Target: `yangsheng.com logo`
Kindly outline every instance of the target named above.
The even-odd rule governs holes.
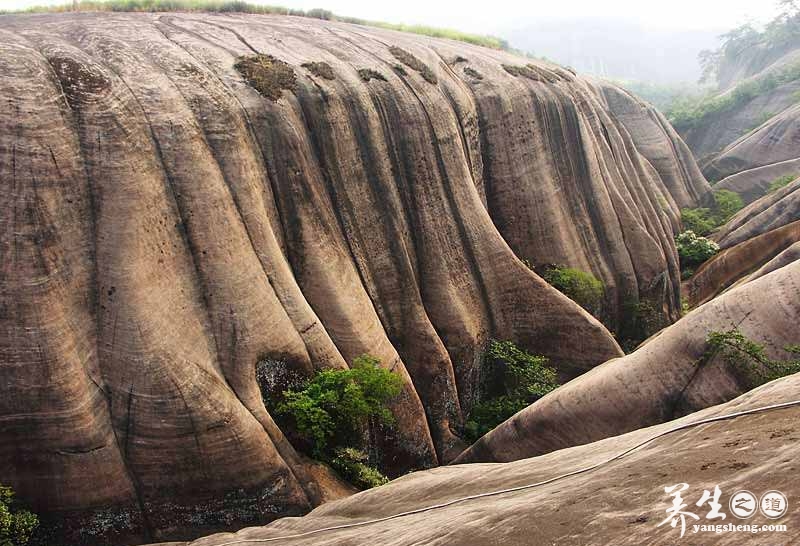
[[[694,533],[705,532],[720,534],[732,532],[738,532],[755,534],[763,532],[787,532],[787,525],[769,525],[747,524],[725,524],[705,525],[692,524],[692,530]]]
[[[787,532],[787,526],[782,524],[722,523],[728,516],[721,501],[722,491],[718,484],[712,491],[705,490],[694,505],[701,508],[706,507],[705,520],[718,520],[711,523],[703,523],[700,516],[689,508],[689,504],[683,499],[690,487],[686,482],[663,488],[664,492],[673,499],[671,505],[665,510],[667,517],[656,526],[661,527],[668,524],[672,528],[680,528],[680,537],[684,536],[688,527],[694,534],[703,532],[721,534],[730,532],[755,534],[766,532]],[[777,520],[783,517],[788,512],[788,498],[778,490],[769,490],[759,496],[748,490],[738,490],[729,497],[727,507],[732,516],[741,520],[746,520],[758,514],[768,519]]]

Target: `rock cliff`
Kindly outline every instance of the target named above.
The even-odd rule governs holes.
[[[351,491],[329,472],[296,452],[264,405],[286,370],[307,377],[317,369],[346,367],[356,356],[369,352],[404,377],[405,389],[393,407],[396,425],[374,431],[374,447],[389,475],[449,462],[466,447],[458,435],[474,398],[484,347],[490,339],[508,339],[551,359],[566,380],[622,353],[609,329],[543,281],[524,264],[562,263],[593,272],[606,286],[603,321],[622,338],[632,327],[629,310],[645,302],[664,325],[679,317],[679,272],[673,240],[680,207],[688,206],[708,188],[677,137],[648,107],[610,87],[600,88],[563,68],[465,44],[318,20],[274,15],[88,14],[0,16],[0,178],[4,186],[0,234],[0,475],[43,517],[47,545],[125,543],[181,538],[299,513]]]

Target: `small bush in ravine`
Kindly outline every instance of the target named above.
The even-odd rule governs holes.
[[[591,313],[597,314],[605,294],[604,284],[590,273],[574,268],[558,266],[545,267],[540,274],[545,281],[577,303]]]
[[[705,237],[699,236],[690,230],[682,233],[676,237],[676,245],[681,265],[683,271],[693,272],[695,268],[706,261],[713,256],[719,251],[719,247],[717,243]]]
[[[718,190],[714,192],[714,200],[715,202],[714,209],[716,220],[720,225],[725,223],[744,207],[743,201],[740,195],[730,190]]]
[[[0,546],[23,546],[27,545],[39,524],[37,516],[29,511],[20,508],[14,498],[14,491],[9,487],[0,484]]]
[[[398,373],[382,368],[378,359],[367,354],[355,358],[350,369],[330,369],[321,371],[299,388],[284,391],[275,407],[275,411],[279,418],[288,419],[288,426],[300,436],[303,444],[314,458],[330,464],[341,471],[346,479],[351,479],[354,485],[366,487],[385,479],[377,469],[368,465],[368,458],[357,446],[362,445],[371,425],[391,426],[395,419],[388,405],[402,391],[403,379]]]
[[[406,66],[419,73],[428,83],[435,84],[438,82],[437,78],[431,69],[419,59],[409,52],[396,46],[391,46],[389,49],[390,53],[398,60]]]
[[[383,81],[387,81],[386,77],[382,74],[374,69],[368,68],[362,68],[357,71],[362,81],[367,82],[374,80]]]
[[[684,230],[700,235],[706,235],[712,232],[717,226],[711,209],[707,208],[695,208],[693,209],[683,209],[681,212],[681,218]]]
[[[344,478],[352,484],[362,489],[368,489],[389,483],[389,479],[374,467],[368,465],[369,457],[364,451],[351,447],[344,448],[336,448],[334,457],[331,461],[331,466]]]
[[[684,229],[691,231],[702,236],[707,235],[713,231],[718,227],[724,224],[740,210],[744,207],[743,199],[737,193],[727,190],[716,190],[713,195],[713,205],[709,208],[703,208],[683,209],[681,212],[681,217]]]
[[[378,359],[367,355],[363,355],[355,359],[350,369],[329,369],[321,371],[300,390],[286,390],[276,410],[279,414],[292,416],[296,430],[311,442],[313,454],[322,456],[334,446],[346,445],[360,439],[362,433],[371,420],[383,424],[393,424],[393,415],[386,405],[400,393],[403,383],[399,374],[380,367]]]
[[[764,346],[755,342],[748,338],[737,328],[725,331],[713,331],[708,334],[707,341],[707,349],[704,355],[705,362],[718,356],[736,370],[750,387],[758,386],[773,380],[800,372],[800,347],[796,345],[785,346],[784,350],[795,358],[780,360],[771,359],[766,353]]]
[[[513,415],[553,390],[559,386],[555,369],[549,366],[547,357],[533,355],[518,347],[512,341],[491,341],[484,357],[484,367],[479,401],[473,406],[465,423],[464,432],[466,439],[473,442]]]
[[[768,188],[768,193],[772,193],[788,185],[799,177],[800,177],[800,174],[789,174],[777,178],[773,180],[770,184]]]

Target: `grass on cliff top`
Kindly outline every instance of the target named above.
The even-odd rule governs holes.
[[[509,50],[508,44],[505,40],[492,36],[466,33],[455,30],[419,25],[397,24],[336,15],[330,11],[322,9],[301,10],[277,6],[254,4],[238,0],[86,0],[78,3],[78,11],[145,12],[166,12],[175,11],[288,15],[313,18],[368,26],[434,37],[454,40],[494,49]],[[45,13],[73,11],[72,3],[53,6],[37,6],[21,10],[0,10],[0,14],[17,13]]]

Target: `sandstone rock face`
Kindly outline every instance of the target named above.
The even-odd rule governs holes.
[[[800,178],[787,186],[761,198],[740,211],[711,237],[720,245],[722,251],[702,265],[691,278],[682,284],[682,294],[688,304],[694,306],[704,303],[730,287],[752,280],[793,261],[794,252],[790,250],[800,241]]]
[[[681,135],[698,160],[703,173],[714,185],[714,189],[727,189],[740,194],[747,204],[765,194],[771,182],[781,176],[800,173],[800,106],[797,99],[800,88],[800,80],[795,76],[800,65],[800,46],[796,40],[785,40],[779,46],[764,40],[738,52],[724,56],[718,75],[718,100],[733,100],[733,106],[705,117],[697,124],[681,131]],[[775,85],[764,85],[771,80]]]
[[[722,359],[703,360],[708,332],[737,328],[749,338],[764,345],[769,358],[784,359],[789,357],[784,348],[800,341],[797,325],[800,320],[800,262],[794,262],[744,285],[733,289],[703,305],[652,338],[630,355],[609,361],[556,390],[514,416],[484,436],[459,457],[456,462],[512,461],[594,441],[663,422],[733,398],[753,387],[741,378],[741,372]]]
[[[704,199],[710,188],[699,169],[690,150],[662,114],[652,106],[618,87],[600,81],[596,83],[608,108],[632,136],[637,148],[656,169],[675,203],[680,209],[690,207]]]
[[[785,84],[770,92],[759,96],[735,109],[713,117],[700,126],[682,132],[682,136],[699,161],[704,173],[713,180],[721,180],[720,173],[713,170],[706,170],[707,165],[711,163],[733,144],[770,121],[770,119],[796,104],[796,95],[800,89],[800,80]],[[764,75],[757,74],[754,79]],[[725,96],[726,92],[719,95]]]
[[[727,248],[767,232],[794,222],[800,219],[800,178],[784,187],[765,196],[741,210],[713,235],[714,240],[723,248]]]
[[[672,235],[679,214],[705,187],[674,134],[633,99],[596,87],[564,69],[469,45],[335,23],[290,17],[186,14],[81,14],[0,17],[0,177],[4,183],[0,247],[0,476],[42,515],[48,546],[132,543],[190,536],[299,513],[352,490],[295,451],[262,403],[274,378],[256,381],[256,362],[305,376],[325,367],[343,368],[357,356],[369,352],[405,378],[405,390],[393,407],[397,423],[389,430],[374,430],[374,447],[390,475],[450,461],[463,449],[459,428],[473,400],[484,346],[491,338],[508,339],[550,359],[568,379],[622,353],[607,328],[533,274],[522,262],[568,264],[593,272],[607,284],[607,324],[625,330],[624,308],[647,300],[667,323],[679,313],[679,273]],[[233,66],[238,58],[259,53],[289,64],[295,81],[272,100],[256,91]],[[401,65],[396,47],[417,59],[427,70]],[[317,75],[302,64],[328,63],[334,79]]]
[[[720,114],[703,120],[702,124],[684,131],[682,135],[688,145],[698,158],[712,158],[734,142],[790,107],[797,103],[796,94],[800,88],[800,81],[785,82],[755,96]],[[737,54],[724,56],[717,77],[717,91],[720,98],[729,97],[739,85],[765,78],[779,76],[796,66],[800,59],[800,49],[796,43],[788,41],[778,46],[766,42],[740,49]]]
[[[715,190],[722,189],[732,191],[739,194],[745,204],[749,204],[763,196],[768,192],[771,183],[777,179],[786,176],[800,176],[800,158],[798,158],[751,169],[745,170],[725,178],[714,186]]]
[[[778,264],[785,265],[791,261],[792,253],[784,254],[800,241],[800,220],[753,237],[723,250],[701,266],[690,279],[682,284],[682,293],[688,305],[692,307],[706,302],[730,287],[759,276],[756,272],[770,264],[769,270],[775,269]]]
[[[756,129],[730,144],[711,160],[702,163],[703,171],[709,179],[720,180],[730,175],[755,168],[796,159],[800,156],[800,103],[787,108]]]
[[[386,544],[398,545],[437,544],[472,546],[478,544],[528,545],[532,544],[621,545],[696,543],[734,546],[742,544],[742,533],[694,534],[691,525],[720,523],[706,518],[708,507],[696,507],[704,489],[712,491],[719,485],[721,510],[728,516],[722,523],[736,522],[727,504],[734,492],[744,488],[758,495],[776,489],[787,495],[790,505],[786,516],[775,521],[758,514],[747,522],[758,525],[783,524],[790,530],[800,525],[800,516],[790,503],[800,495],[800,482],[790,479],[800,452],[800,443],[787,439],[796,437],[800,410],[797,406],[719,421],[666,434],[622,458],[606,464],[601,463],[668,430],[702,420],[798,400],[800,375],[773,382],[734,400],[675,421],[589,444],[511,463],[458,465],[411,474],[387,485],[320,507],[306,517],[282,520],[267,527],[246,529],[234,535],[215,535],[189,543],[193,546],[251,545],[264,538],[286,546]],[[448,502],[464,497],[542,482],[598,464],[596,470],[565,477],[537,487],[455,503],[442,508],[357,527],[322,532],[295,539],[280,538],[332,526],[353,524]],[[661,524],[673,499],[664,493],[664,487],[686,482],[691,486],[683,495],[689,511],[698,515],[699,522],[687,518],[686,537],[680,539],[680,522],[676,528]],[[763,533],[764,544],[788,544],[788,533]]]

